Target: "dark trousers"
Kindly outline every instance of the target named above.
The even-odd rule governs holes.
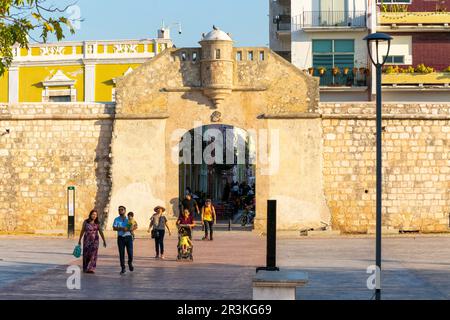
[[[212,221],[206,221],[205,219],[204,223],[205,229],[204,227],[205,234],[205,238],[208,238],[208,230],[210,235],[209,239],[212,240],[213,240],[213,228],[214,222]]]
[[[118,248],[119,249],[120,263],[122,269],[125,269],[125,248],[126,248],[128,259],[128,265],[132,267],[133,257],[133,243],[132,236],[124,236],[126,237],[119,236],[117,240]]]
[[[160,255],[158,254],[164,255],[164,240],[165,230],[157,230],[157,235],[155,238],[155,245],[156,255]]]

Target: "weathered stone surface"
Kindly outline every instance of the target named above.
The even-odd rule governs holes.
[[[94,120],[101,114],[113,114],[115,105],[91,104],[49,104],[43,105],[32,104],[28,105],[15,105],[3,106],[11,117],[6,121],[0,118],[0,130],[9,129],[10,133],[0,137],[0,150],[7,150],[0,155],[0,232],[34,232],[38,230],[67,230],[67,186],[76,186],[76,227],[79,228],[91,209],[95,207],[102,213],[107,204],[110,190],[109,167],[110,144],[112,131],[112,120]],[[73,115],[65,120],[47,120],[38,118],[47,115]],[[91,120],[76,120],[78,115],[94,115]],[[21,119],[22,114],[33,114],[37,119]]]
[[[279,216],[278,225],[280,229],[296,229],[319,225],[320,221],[331,222],[334,229],[352,233],[370,233],[375,227],[375,107],[373,103],[317,103],[317,81],[289,65],[267,49],[234,48],[235,54],[241,49],[243,58],[253,49],[255,58],[263,51],[265,60],[235,61],[233,91],[217,109],[201,90],[185,87],[201,87],[200,61],[182,61],[179,56],[185,51],[191,58],[193,52],[201,53],[199,48],[167,51],[119,81],[117,110],[115,104],[34,104],[0,105],[0,232],[34,232],[38,230],[65,230],[67,226],[67,186],[76,186],[76,229],[94,206],[103,214],[110,213],[102,218],[110,225],[120,203],[137,213],[139,225],[146,225],[154,205],[161,204],[168,208],[169,216],[176,216],[178,208],[178,165],[171,160],[172,149],[177,144],[172,135],[177,129],[185,132],[196,126],[211,124],[212,111],[222,112],[222,122],[248,130],[267,130],[280,136],[278,171],[270,175],[265,174],[272,164],[259,163],[257,181],[257,212],[256,229],[265,228],[266,198],[279,199]],[[428,232],[448,232],[450,205],[450,104],[385,104],[383,108],[385,130],[383,136],[384,163],[383,196],[383,225],[390,228]],[[277,145],[268,145],[276,151]]]
[[[279,228],[284,229],[298,228],[306,224],[320,225],[321,219],[329,221],[330,216],[323,194],[323,176],[321,168],[321,137],[320,119],[307,120],[295,117],[286,125],[282,119],[268,120],[275,115],[307,114],[316,112],[318,108],[318,81],[294,67],[267,48],[234,48],[234,57],[239,53],[244,59],[240,60],[232,59],[234,69],[229,67],[229,56],[221,63],[207,59],[214,50],[202,48],[168,49],[157,58],[153,59],[122,79],[117,86],[117,114],[142,115],[168,115],[166,120],[144,120],[140,123],[117,119],[114,128],[113,149],[111,210],[115,212],[124,199],[133,205],[129,210],[141,212],[138,222],[147,224],[153,208],[157,203],[170,209],[170,217],[178,217],[179,181],[179,166],[177,161],[173,161],[172,156],[180,141],[173,137],[176,132],[183,134],[195,127],[212,124],[211,114],[216,110],[222,114],[221,123],[256,132],[258,136],[274,133],[283,138],[275,142],[268,140],[258,149],[271,149],[277,158],[258,162],[256,171],[257,206],[256,229],[261,230],[265,229],[266,200],[270,198],[279,199]],[[234,79],[231,90],[218,105],[203,89],[201,85],[214,88],[218,82],[228,89],[228,79]],[[192,61],[194,53],[201,56],[201,60]],[[127,170],[130,166],[138,170]]]
[[[424,232],[444,232],[449,230],[450,216],[450,136],[447,132],[450,127],[450,104],[384,104],[383,109],[385,130],[383,134],[383,225],[394,229],[417,230]],[[332,214],[333,227],[349,233],[364,233],[373,229],[375,225],[375,201],[376,197],[375,154],[376,148],[375,121],[371,119],[358,119],[359,115],[374,114],[375,104],[338,104],[322,103],[320,107],[323,119],[324,145],[324,159],[325,195]],[[345,118],[334,119],[334,115],[345,115]]]

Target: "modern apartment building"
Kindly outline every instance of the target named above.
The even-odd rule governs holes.
[[[450,0],[377,0],[378,10],[377,31],[390,34],[393,38],[390,51],[388,64],[392,65],[388,73],[383,74],[384,97],[392,101],[430,100],[437,101],[450,101]],[[417,66],[423,64],[422,71],[417,70]],[[412,67],[416,69],[414,73],[404,71],[412,71]]]
[[[321,101],[353,101],[373,99],[375,92],[375,77],[373,68],[368,60],[366,43],[363,39],[365,35],[375,32],[383,32],[391,34],[393,38],[385,73],[383,74],[384,100],[389,101],[450,101],[450,73],[444,71],[450,71],[450,42],[450,0],[270,0],[270,47],[298,67],[320,78]],[[379,53],[387,53],[387,48],[382,46]],[[432,73],[430,68],[416,68],[420,65],[433,68]]]
[[[368,34],[370,19],[370,8],[367,0],[271,0],[271,33],[270,45],[273,50],[289,60],[300,69],[307,70],[313,75],[320,77],[321,93],[321,100],[367,100],[368,94],[369,77],[367,70],[367,47],[363,37]]]

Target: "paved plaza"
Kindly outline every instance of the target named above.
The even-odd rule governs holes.
[[[218,231],[213,242],[200,241],[201,231],[194,233],[194,263],[176,262],[176,235],[166,239],[166,261],[154,260],[154,243],[145,235],[139,236],[135,243],[135,272],[120,276],[115,237],[108,238],[108,249],[100,248],[96,275],[81,274],[81,290],[67,290],[66,281],[69,276],[66,272],[68,265],[81,265],[81,259],[74,260],[71,254],[76,241],[64,238],[0,236],[0,299],[193,299],[197,300],[216,299],[252,299],[251,283],[256,267],[265,264],[265,237],[246,231]],[[298,269],[308,272],[310,280],[307,286],[298,290],[297,299],[314,299],[327,300],[348,299],[369,300],[374,293],[366,288],[367,267],[373,263],[375,244],[373,237],[366,236],[312,237],[279,236],[277,249],[278,265],[282,268]],[[428,235],[410,236],[385,237],[383,241],[383,299],[450,299],[450,235]]]

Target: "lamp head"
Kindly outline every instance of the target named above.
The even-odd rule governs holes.
[[[367,45],[370,59],[375,66],[380,67],[384,65],[389,55],[391,40],[394,39],[390,35],[383,33],[381,33],[377,32],[379,33],[374,33],[370,34],[363,38],[367,41]],[[387,51],[385,55],[382,55],[386,57],[380,63],[379,58],[379,43],[383,43],[381,42],[387,42]],[[375,55],[371,52],[371,43],[375,43],[376,45],[376,51]],[[376,57],[376,61],[374,58],[374,55]]]
[[[374,33],[370,34],[363,39],[369,42],[374,41],[384,42],[382,41],[390,41],[393,39],[392,36],[388,35],[389,34],[382,33],[376,32],[378,33]]]

